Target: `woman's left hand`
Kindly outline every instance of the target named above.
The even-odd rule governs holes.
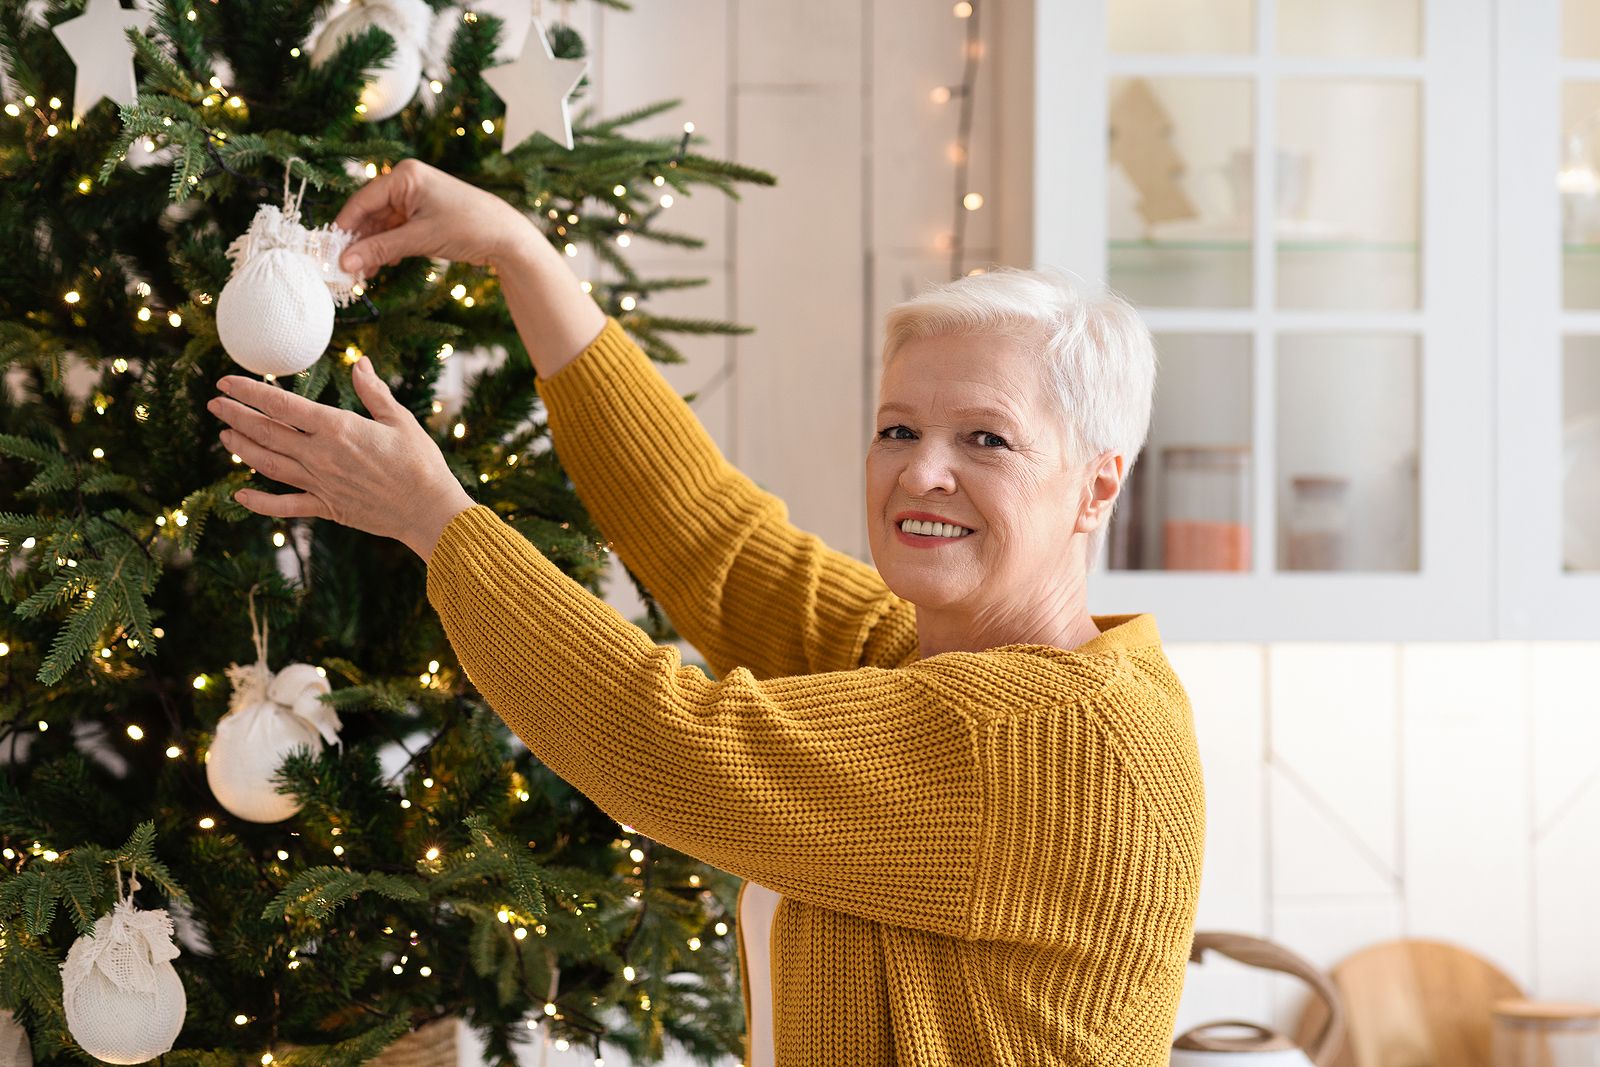
[[[427,561],[449,520],[475,504],[450,470],[439,447],[413,414],[398,402],[364,355],[351,374],[356,393],[373,417],[319,403],[264,382],[231,374],[217,383],[224,394],[208,402],[207,409],[230,427],[220,434],[223,445],[264,476],[305,490],[298,494],[270,494],[254,490],[239,490],[234,499],[256,513],[277,517],[318,517],[405,543]]]

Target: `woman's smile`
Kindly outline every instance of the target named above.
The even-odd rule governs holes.
[[[970,539],[974,534],[973,530],[953,536],[948,534],[938,533],[931,534],[916,532],[909,532],[901,525],[895,527],[896,537],[902,543],[914,547],[927,548],[956,543]]]

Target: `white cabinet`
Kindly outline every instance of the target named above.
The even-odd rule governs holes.
[[[1160,364],[1150,437],[1128,479],[1088,595],[1092,613],[1154,612],[1168,641],[1483,640],[1505,631],[1496,590],[1508,546],[1495,540],[1506,476],[1496,444],[1495,349],[1505,313],[1496,293],[1496,193],[1494,12],[1485,0],[1039,0],[1035,15],[1034,259],[1108,281],[1139,307],[1155,337]],[[1550,482],[1548,449],[1528,458],[1527,477]],[[1558,357],[1542,350],[1536,360],[1550,370]]]
[[[1593,639],[1600,631],[1600,207],[1600,8],[1590,0],[1527,0],[1499,8],[1496,25],[1499,139],[1497,178],[1497,516],[1501,636],[1516,638]]]

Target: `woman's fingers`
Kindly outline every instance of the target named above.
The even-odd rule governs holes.
[[[347,247],[340,260],[340,268],[352,274],[364,274],[380,266],[393,264],[410,255],[425,254],[430,250],[423,226],[417,222],[407,222],[356,241]]]
[[[381,422],[414,419],[410,412],[394,398],[387,383],[376,374],[369,357],[363,356],[353,368],[352,383],[358,396],[372,417]]]
[[[360,234],[372,232],[376,224],[383,224],[377,228],[385,228],[393,224],[386,216],[394,216],[396,220],[403,221],[405,214],[394,201],[402,191],[400,187],[401,178],[396,171],[373,178],[352,194],[335,218],[334,225],[349,232]]]
[[[337,410],[273,385],[241,376],[229,375],[218,380],[218,388],[237,402],[255,408],[278,422],[310,434],[331,430],[339,414]]]
[[[237,430],[228,429],[221,432],[220,440],[231,452],[238,455],[244,463],[272,480],[306,489],[314,487],[318,482],[299,459],[272,450]]]
[[[234,494],[234,499],[243,506],[256,513],[273,517],[289,518],[302,517],[333,519],[331,514],[320,499],[310,493],[288,494],[270,494],[255,490],[240,490]]]
[[[258,411],[227,397],[217,397],[208,402],[207,409],[220,420],[266,448],[279,453],[299,458],[303,445],[310,439],[299,430],[272,419]]]

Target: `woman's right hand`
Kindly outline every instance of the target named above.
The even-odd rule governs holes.
[[[391,265],[408,256],[425,256],[495,267],[516,243],[535,230],[530,222],[504,199],[413,158],[406,158],[353,193],[338,214],[333,224],[357,236],[340,258],[340,268],[359,277],[370,277],[380,266]]]

